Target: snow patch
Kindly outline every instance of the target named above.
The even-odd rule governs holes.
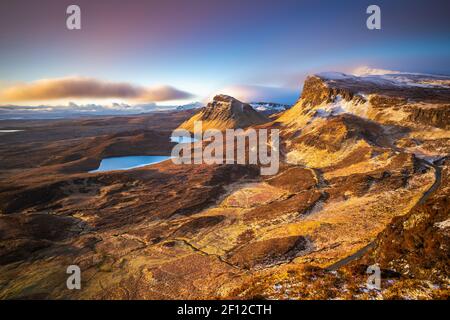
[[[450,88],[450,77],[448,76],[413,73],[400,72],[389,70],[364,68],[358,69],[352,74],[347,74],[339,72],[327,72],[317,73],[316,76],[329,81],[346,80],[357,82],[369,82],[376,85],[383,86],[411,87],[428,88]]]
[[[264,111],[279,112],[287,110],[290,106],[288,105],[276,103],[260,102],[249,103],[255,110],[260,111]]]
[[[450,227],[450,219],[447,219],[447,220],[439,222],[434,224],[434,226],[438,227],[440,229],[445,229]]]
[[[323,118],[327,118],[335,116],[346,113],[357,115],[361,117],[366,117],[367,110],[368,106],[366,103],[358,104],[353,101],[348,101],[343,99],[339,94],[335,99],[335,101],[322,106],[316,109],[314,116],[315,117]]]

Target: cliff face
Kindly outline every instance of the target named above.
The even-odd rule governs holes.
[[[415,123],[421,123],[427,125],[444,129],[450,129],[450,105],[446,104],[442,104],[433,108],[428,108],[418,107],[410,109],[410,113],[408,117],[408,120]]]
[[[303,152],[302,146],[295,143],[300,141],[299,137],[317,129],[323,121],[324,126],[338,125],[340,115],[351,115],[367,123],[374,123],[382,126],[377,141],[367,141],[372,146],[390,147],[394,141],[401,137],[414,138],[415,143],[419,142],[424,153],[433,153],[433,146],[427,143],[432,134],[433,130],[448,130],[450,122],[450,87],[448,78],[422,75],[394,75],[358,77],[339,73],[323,73],[307,77],[301,97],[292,108],[283,113],[275,120],[283,129],[283,135],[290,140],[294,136],[297,140],[290,144],[286,151]],[[442,139],[449,139],[444,131],[436,131],[435,135]],[[445,140],[434,141],[440,146],[448,144]],[[364,138],[363,127],[354,130],[362,130],[360,136]],[[318,139],[317,147],[323,149]]]
[[[345,87],[329,85],[324,79],[318,76],[309,76],[305,81],[303,91],[301,97],[304,106],[317,106],[323,103],[332,103],[339,94],[343,99],[347,101],[354,99],[355,94],[354,90]]]
[[[307,77],[305,82],[301,98],[292,109],[281,115],[278,121],[289,126],[304,127],[316,114],[315,110],[320,109],[334,108],[337,112],[346,112],[385,124],[395,124],[410,127],[415,127],[419,126],[426,127],[448,128],[450,121],[449,114],[450,88],[447,77],[408,75],[393,75],[360,77],[337,73],[323,73]]]
[[[192,132],[194,129],[194,121],[202,121],[203,130],[210,129],[215,129],[222,130],[226,129],[243,128],[253,125],[261,124],[269,121],[268,118],[254,110],[250,105],[242,102],[232,97],[225,95],[217,95],[210,103],[187,121],[181,124],[179,128],[188,130]]]

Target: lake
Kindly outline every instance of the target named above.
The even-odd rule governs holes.
[[[102,159],[99,168],[95,170],[89,171],[90,173],[97,172],[101,172],[115,170],[127,170],[136,168],[152,164],[154,164],[170,159],[170,156],[126,156],[122,157],[114,157]]]
[[[114,157],[102,159],[99,168],[95,170],[89,171],[90,173],[101,172],[116,170],[127,170],[149,165],[158,163],[166,160],[172,158],[169,156],[124,156],[122,157]],[[182,143],[187,143],[196,142],[197,139],[189,137],[177,137],[171,136],[170,139],[171,142]]]

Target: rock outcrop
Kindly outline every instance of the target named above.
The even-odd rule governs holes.
[[[216,95],[212,102],[208,103],[206,107],[202,109],[196,114],[188,120],[180,125],[179,129],[185,129],[194,132],[194,121],[201,121],[202,123],[203,130],[210,129],[216,129],[221,130],[228,129],[243,128],[254,125],[258,125],[269,121],[268,118],[254,110],[250,105],[242,102],[232,97],[225,95]]]
[[[432,126],[444,129],[448,127],[450,107],[448,103],[450,99],[450,78],[441,76],[416,75],[412,74],[367,76],[360,77],[339,73],[322,73],[310,76],[306,79],[301,97],[292,108],[279,117],[278,121],[289,126],[303,127],[315,115],[317,109],[333,108],[336,113],[347,112],[372,120],[383,123],[401,125],[410,127],[425,126]]]
[[[450,104],[443,104],[436,106],[419,106],[411,109],[408,117],[408,121],[417,123],[421,123],[427,125],[444,129],[450,129]]]

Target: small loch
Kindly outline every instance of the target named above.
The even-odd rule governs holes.
[[[170,159],[170,156],[126,156],[122,157],[114,157],[106,158],[102,159],[99,168],[95,170],[89,171],[90,173],[101,172],[116,170],[127,170],[141,167],[149,165],[154,164]]]
[[[110,171],[117,170],[128,170],[145,166],[158,163],[166,160],[172,158],[169,156],[123,156],[121,157],[114,157],[106,158],[102,159],[98,169],[89,171],[90,173]],[[171,136],[170,139],[171,142],[180,143],[190,143],[198,141],[197,139],[190,137],[181,136],[179,137],[175,136]]]

